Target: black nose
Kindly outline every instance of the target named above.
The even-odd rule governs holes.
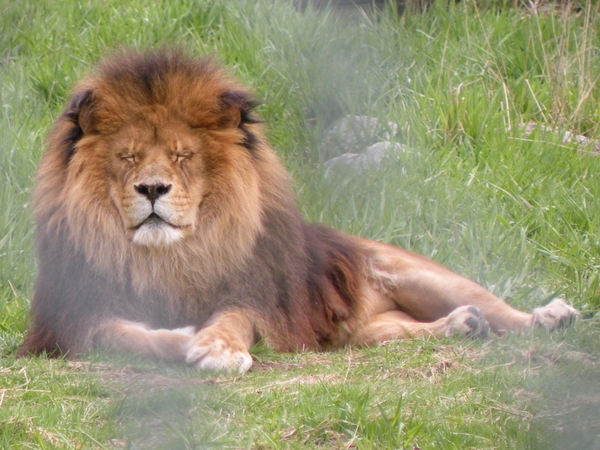
[[[166,194],[171,190],[172,186],[171,184],[167,185],[161,183],[153,184],[147,184],[143,183],[135,186],[135,190],[149,199],[152,204],[160,197]]]

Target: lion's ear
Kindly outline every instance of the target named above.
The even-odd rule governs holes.
[[[82,92],[75,94],[66,108],[65,115],[80,131],[82,135],[91,134],[97,132],[95,124],[95,104],[96,104],[94,92],[91,90],[87,90]]]
[[[258,123],[261,121],[252,115],[252,110],[260,103],[254,99],[251,94],[243,91],[228,91],[221,95],[221,102],[224,108],[224,114],[222,124],[225,127],[238,128],[247,123]]]

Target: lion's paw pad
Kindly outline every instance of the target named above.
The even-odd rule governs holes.
[[[200,370],[216,372],[237,373],[242,374],[248,371],[252,365],[252,357],[246,350],[234,350],[224,341],[220,339],[209,340],[198,339],[188,350],[186,356],[186,362]]]
[[[464,306],[457,308],[447,317],[446,322],[447,327],[445,335],[448,337],[457,336],[479,337],[482,338],[488,336],[490,327],[482,312],[476,306]]]
[[[533,314],[533,324],[544,328],[549,331],[568,326],[574,323],[579,313],[576,309],[570,306],[561,299],[556,299],[542,307],[534,309]]]

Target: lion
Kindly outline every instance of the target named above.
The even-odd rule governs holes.
[[[289,176],[265,137],[264,125],[252,110],[258,105],[253,94],[210,57],[195,58],[182,51],[165,50],[145,53],[125,51],[108,58],[77,86],[63,114],[56,121],[38,172],[34,200],[39,272],[31,307],[31,325],[19,352],[23,355],[49,354],[76,357],[97,348],[188,364],[202,370],[244,373],[252,367],[251,347],[260,342],[281,352],[336,349],[347,345],[364,346],[400,339],[497,334],[522,331],[538,325],[550,330],[572,321],[579,312],[559,299],[528,314],[515,309],[476,283],[424,257],[401,248],[345,234],[324,226],[306,223],[299,212]]]

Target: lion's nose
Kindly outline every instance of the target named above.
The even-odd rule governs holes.
[[[149,184],[142,183],[135,186],[135,190],[149,199],[150,202],[153,203],[160,197],[166,194],[171,190],[172,186],[171,184],[166,185],[161,183]]]

